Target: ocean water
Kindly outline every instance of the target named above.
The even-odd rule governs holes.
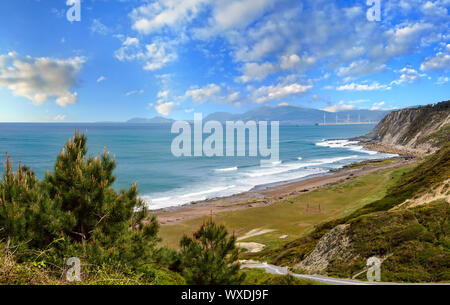
[[[39,178],[43,178],[47,170],[52,171],[55,160],[68,138],[72,137],[75,129],[85,130],[88,138],[88,146],[89,154],[102,153],[105,146],[116,158],[117,166],[115,173],[117,178],[114,188],[119,189],[126,188],[137,181],[140,195],[145,199],[151,209],[155,209],[176,206],[195,201],[230,195],[250,190],[256,186],[299,179],[312,175],[321,174],[354,162],[363,160],[385,158],[391,155],[369,151],[346,139],[367,133],[374,125],[322,126],[280,126],[280,161],[264,167],[260,166],[260,159],[256,157],[174,157],[171,152],[171,143],[176,134],[171,134],[169,125],[93,124],[80,123],[76,124],[12,124],[2,123],[0,127],[0,160],[3,169],[6,151],[15,163],[21,162],[31,167]]]

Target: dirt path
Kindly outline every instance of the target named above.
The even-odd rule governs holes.
[[[360,169],[352,170],[343,170],[329,174],[300,181],[288,183],[247,192],[227,197],[204,201],[169,209],[165,209],[153,211],[153,214],[157,215],[161,225],[174,225],[189,219],[201,217],[228,211],[233,211],[259,207],[272,204],[272,203],[325,187],[331,184],[351,179],[352,177],[365,175],[370,173],[408,164],[416,162],[413,160],[409,160],[400,159],[389,164],[380,166],[367,166]]]

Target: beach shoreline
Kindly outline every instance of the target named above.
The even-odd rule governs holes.
[[[175,225],[190,219],[208,216],[223,212],[234,211],[254,208],[271,205],[273,203],[329,186],[330,184],[337,183],[349,180],[353,177],[361,176],[382,170],[414,163],[416,159],[401,156],[391,158],[366,161],[359,162],[348,165],[344,168],[337,170],[289,181],[282,181],[265,185],[255,186],[252,190],[234,195],[194,202],[178,206],[160,209],[151,212],[157,216],[161,226],[171,225]],[[390,160],[392,161],[381,165],[375,165],[375,163],[382,161]],[[360,165],[361,168],[351,169]]]

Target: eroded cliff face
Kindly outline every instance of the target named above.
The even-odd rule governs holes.
[[[365,143],[366,146],[379,150],[387,152],[421,155],[434,153],[450,140],[450,100],[433,105],[415,108],[411,108],[395,111],[389,114],[370,132],[366,135],[356,139]]]

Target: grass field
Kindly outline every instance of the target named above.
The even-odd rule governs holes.
[[[270,229],[275,231],[241,240],[239,242],[254,242],[263,244],[270,249],[279,247],[286,243],[296,239],[311,231],[315,225],[325,221],[348,215],[365,205],[381,198],[386,194],[388,188],[393,185],[404,172],[409,171],[413,167],[399,167],[380,171],[363,176],[355,177],[348,181],[334,184],[322,189],[300,195],[291,199],[283,200],[269,206],[248,209],[221,213],[214,216],[215,221],[225,225],[230,232],[235,232],[238,237],[254,229]],[[160,235],[163,239],[163,244],[171,248],[177,248],[179,241],[183,234],[190,234],[196,230],[204,220],[204,218],[196,218],[175,225],[161,226]],[[279,238],[284,235],[288,236],[283,239]]]

